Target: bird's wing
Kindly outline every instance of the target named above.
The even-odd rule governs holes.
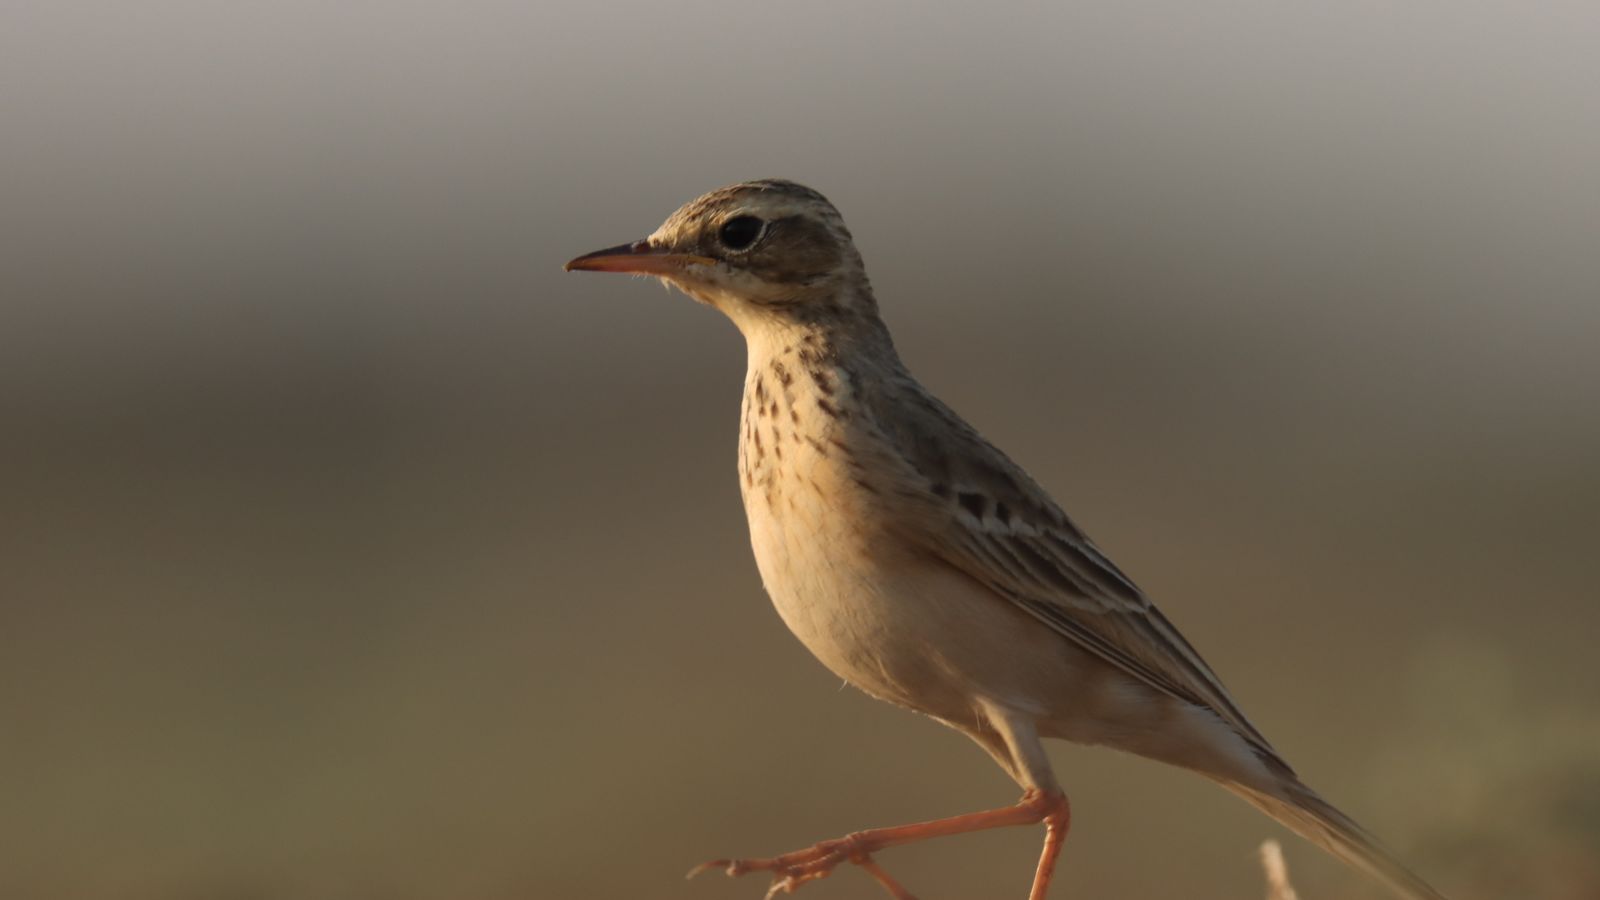
[[[1267,758],[1282,763],[1263,735],[1244,717],[1212,669],[1144,594],[1076,528],[1044,490],[1020,468],[941,402],[919,389],[898,391],[891,408],[880,407],[875,419],[898,461],[901,474],[918,486],[924,514],[908,518],[911,533],[903,536],[948,562],[1086,650],[1158,691],[1214,712]]]

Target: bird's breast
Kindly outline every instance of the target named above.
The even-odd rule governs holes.
[[[762,572],[788,555],[810,556],[848,548],[874,520],[869,501],[875,488],[865,476],[858,452],[852,446],[850,424],[852,402],[843,376],[820,365],[807,366],[794,359],[777,359],[752,370],[746,384],[742,415],[739,460],[741,487]]]
[[[905,705],[921,706],[907,687],[906,662],[926,655],[900,645],[911,634],[921,598],[903,582],[904,561],[888,528],[887,490],[872,460],[861,411],[855,406],[847,374],[789,357],[753,367],[746,384],[739,454],[740,477],[754,554],[766,590],[787,627],[831,670],[872,694]]]

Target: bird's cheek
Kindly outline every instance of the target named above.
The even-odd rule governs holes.
[[[665,285],[676,288],[696,302],[724,310],[732,298],[716,282],[697,278],[673,277],[664,276],[661,280]]]

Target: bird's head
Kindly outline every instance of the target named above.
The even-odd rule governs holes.
[[[825,316],[876,312],[860,257],[837,209],[818,192],[787,180],[759,180],[728,186],[703,195],[676,210],[649,238],[579,256],[566,264],[566,270],[619,272],[655,276],[699,301],[717,307],[743,328],[753,321],[809,320]]]

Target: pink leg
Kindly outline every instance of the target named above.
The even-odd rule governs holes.
[[[1031,890],[1029,900],[1045,900],[1057,861],[1070,828],[1071,814],[1067,798],[1063,795],[1058,798],[1058,805],[1043,818],[1047,828],[1045,840]]]
[[[1065,796],[1029,788],[1017,805],[912,824],[859,831],[838,839],[824,841],[809,848],[769,858],[721,859],[705,863],[690,871],[689,878],[712,868],[723,868],[730,877],[761,870],[773,873],[773,882],[768,896],[791,892],[810,881],[826,877],[843,861],[863,866],[897,900],[914,900],[913,896],[883,871],[871,858],[872,853],[891,847],[928,839],[1002,827],[1046,823],[1047,835],[1030,900],[1042,900],[1066,834],[1070,816]]]

